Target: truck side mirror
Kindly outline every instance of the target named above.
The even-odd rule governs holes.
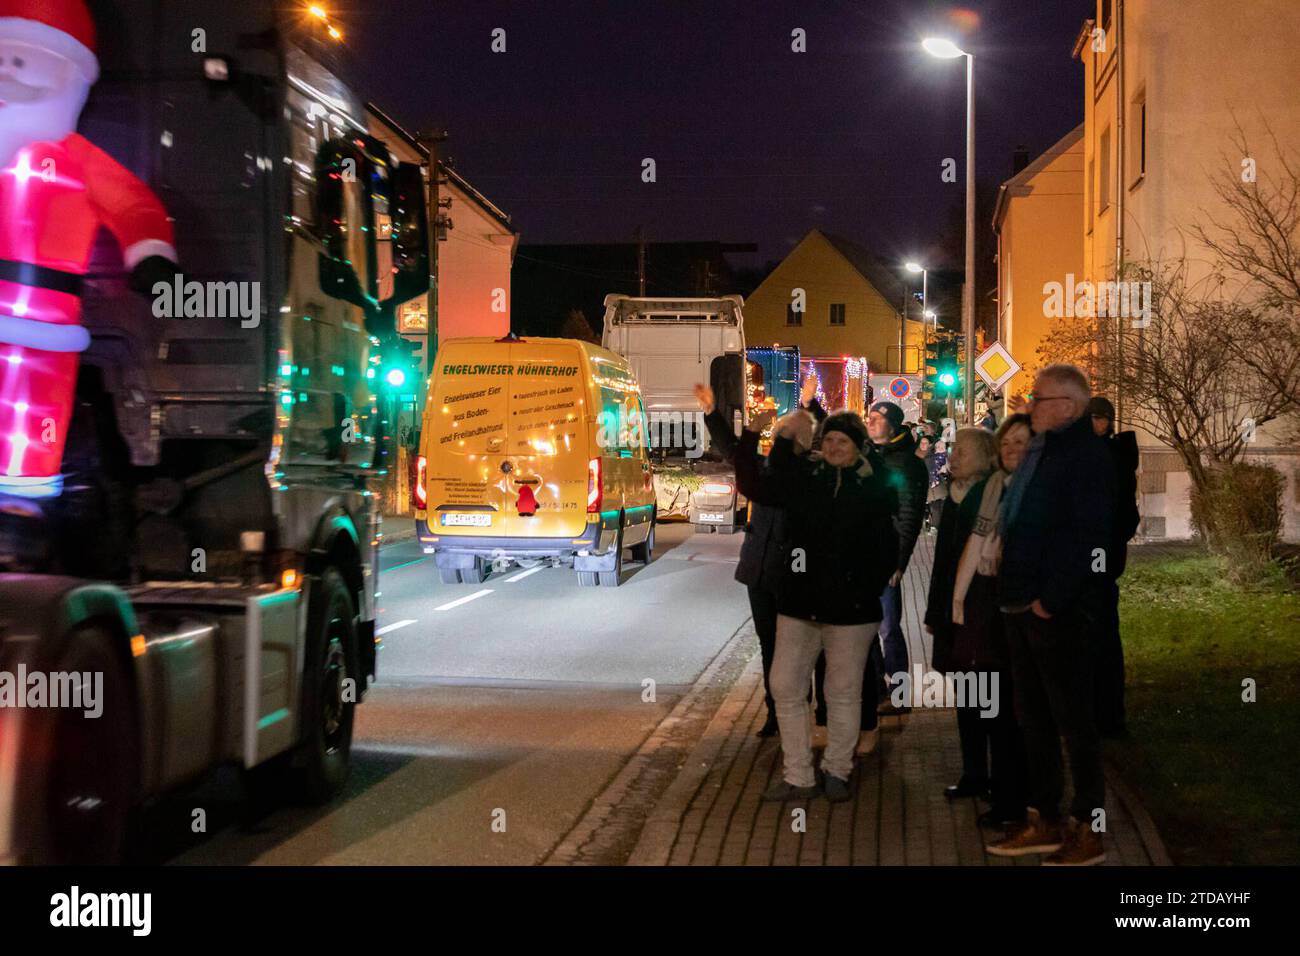
[[[393,170],[390,180],[392,198],[390,206],[392,245],[391,267],[393,274],[391,303],[394,307],[427,292],[430,287],[430,255],[428,214],[423,167],[413,163],[402,163]]]
[[[371,284],[371,254],[366,232],[370,218],[369,164],[364,153],[353,141],[331,140],[323,145],[316,158],[316,221],[325,250],[319,255],[319,279],[321,290],[328,295],[372,311],[378,305],[369,291]]]

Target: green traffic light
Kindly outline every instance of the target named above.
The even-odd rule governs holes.
[[[952,387],[955,383],[956,379],[953,373],[949,372],[944,372],[939,375],[939,382],[946,387]]]
[[[385,380],[388,385],[394,388],[399,388],[406,383],[406,372],[399,368],[393,368],[386,372],[385,376]]]

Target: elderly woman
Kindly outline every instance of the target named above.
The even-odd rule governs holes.
[[[1010,658],[996,592],[1001,542],[997,535],[998,514],[1005,490],[1016,480],[1015,472],[1025,455],[1032,435],[1029,415],[1017,414],[1008,417],[995,432],[998,468],[966,495],[968,518],[973,511],[973,523],[962,547],[951,589],[952,651],[951,663],[954,668],[998,675],[996,716],[986,718],[971,710],[957,712],[965,773],[976,781],[988,780],[992,807],[978,819],[981,826],[1010,826],[1024,819],[1027,788],[1024,742],[1014,712]],[[961,782],[952,796],[963,796]]]
[[[957,431],[948,462],[951,485],[940,514],[924,624],[933,637],[931,662],[934,669],[944,674],[966,669],[972,657],[969,646],[956,647],[957,625],[954,620],[954,592],[959,562],[976,522],[985,480],[996,467],[997,447],[993,435],[984,428],[968,427]],[[949,798],[983,795],[988,787],[986,740],[979,712],[973,704],[958,708],[957,714],[963,761],[963,773],[958,783],[947,787],[945,793]]]

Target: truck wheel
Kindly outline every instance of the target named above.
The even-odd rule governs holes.
[[[460,580],[458,569],[452,568],[439,568],[439,576],[442,583],[447,584],[458,584]]]
[[[621,578],[623,562],[623,518],[620,514],[620,524],[613,547],[614,561],[614,568],[609,571],[599,571],[599,583],[601,587],[618,587],[621,582]]]
[[[25,711],[19,754],[20,793],[26,790],[30,812],[20,810],[18,819],[31,836],[30,861],[41,864],[108,864],[121,862],[138,782],[136,708],[128,676],[110,635],[100,627],[84,626],[72,632],[53,670],[58,672],[103,674],[100,717],[87,718],[83,709],[66,707]]]
[[[351,594],[340,572],[331,566],[326,568],[313,590],[308,611],[302,722],[304,735],[299,752],[301,774],[297,789],[301,797],[313,803],[324,803],[342,790],[350,770],[350,756],[358,681],[355,613]]]
[[[462,583],[478,584],[483,582],[486,576],[486,570],[484,558],[479,557],[475,557],[473,566],[469,568],[463,568],[459,569],[459,576]]]
[[[633,559],[647,565],[651,562],[655,541],[656,517],[652,514],[648,535],[644,542],[631,546],[630,551]]]

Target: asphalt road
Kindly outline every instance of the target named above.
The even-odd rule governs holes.
[[[379,681],[358,711],[352,778],[343,796],[326,808],[250,808],[232,774],[218,775],[198,789],[157,807],[146,823],[150,845],[143,859],[188,864],[531,864],[543,860],[749,616],[744,588],[732,580],[741,536],[695,535],[683,524],[661,525],[656,556],[648,566],[627,562],[620,588],[579,588],[573,571],[550,568],[493,575],[480,585],[444,585],[414,540],[386,547],[381,572]],[[196,808],[207,813],[207,832],[192,834]]]

